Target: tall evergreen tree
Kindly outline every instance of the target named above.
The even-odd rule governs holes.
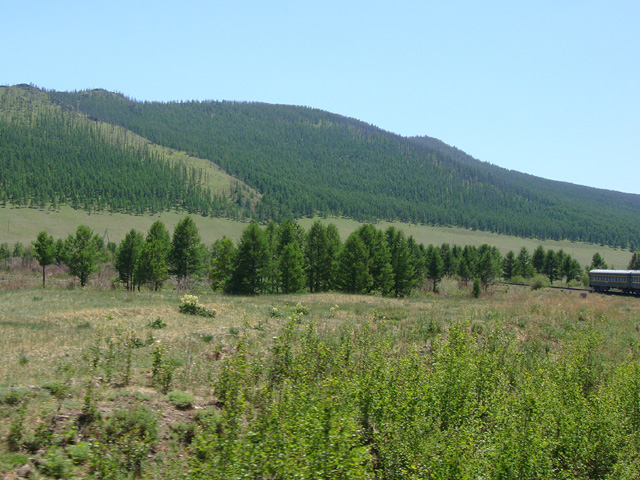
[[[484,244],[478,248],[477,255],[477,259],[475,271],[475,275],[482,283],[484,289],[486,290],[489,284],[495,280],[500,274],[502,258],[497,248]]]
[[[156,292],[168,278],[169,274],[168,258],[171,247],[171,238],[163,222],[158,220],[151,225],[147,234],[144,244],[142,245],[139,258],[135,268],[134,277],[135,283],[139,286],[143,284],[148,283]]]
[[[237,253],[231,275],[225,289],[228,293],[249,295],[253,295],[265,292],[267,287],[266,273],[271,261],[269,244],[266,232],[262,230],[256,222],[251,222],[243,232],[237,249]]]
[[[414,268],[409,244],[402,230],[395,229],[394,227],[389,227],[386,231],[387,244],[388,244],[390,253],[393,283],[392,288],[394,296],[398,297],[409,296],[414,285]]]
[[[203,263],[205,251],[204,247],[201,242],[198,230],[196,224],[190,216],[187,216],[178,222],[174,230],[169,257],[170,273],[176,275],[179,283],[188,277],[201,275],[204,267]]]
[[[348,293],[369,293],[373,284],[373,278],[369,269],[369,253],[361,237],[354,231],[346,240],[339,256],[339,281],[341,290]]]
[[[45,288],[46,266],[52,264],[55,260],[56,251],[55,250],[55,244],[53,238],[46,233],[46,231],[41,231],[37,236],[36,240],[33,245],[35,250],[35,255],[39,263],[42,267],[42,274],[43,288]]]
[[[392,277],[391,258],[387,242],[383,232],[370,224],[365,224],[358,229],[355,233],[359,235],[363,242],[368,252],[369,260],[369,271],[372,277],[371,291],[377,291],[384,295],[388,295],[391,293],[393,281]]]
[[[426,250],[426,258],[427,276],[433,285],[433,291],[435,294],[438,290],[438,284],[442,279],[444,275],[444,264],[439,248],[432,245],[429,245]]]
[[[596,269],[608,269],[608,266],[599,252],[596,252],[593,256],[590,268],[591,270]]]
[[[630,270],[640,270],[640,252],[634,252],[629,263],[628,268]]]
[[[329,223],[326,228],[326,240],[328,257],[325,269],[327,277],[326,289],[337,289],[339,284],[338,277],[338,261],[339,255],[343,247],[342,241],[338,230],[334,223]]]
[[[304,256],[297,240],[293,239],[291,242],[284,246],[280,253],[278,261],[279,279],[280,291],[283,293],[296,293],[302,290],[305,284]]]
[[[534,273],[534,268],[532,264],[531,256],[526,248],[527,247],[522,247],[519,252],[516,261],[516,270],[515,268],[516,275],[520,275],[524,278],[531,278]]]
[[[329,254],[326,229],[320,220],[316,220],[310,228],[305,237],[305,247],[304,251],[307,268],[307,285],[310,292],[316,292],[328,290],[331,271],[331,260]]]
[[[509,251],[505,256],[502,265],[502,275],[505,280],[509,281],[515,274],[516,268],[516,259],[515,255],[513,251]]]
[[[531,262],[536,274],[537,273],[540,274],[544,273],[545,257],[545,251],[543,246],[539,245],[534,251]]]
[[[226,236],[215,241],[212,247],[211,264],[209,274],[209,278],[211,282],[212,289],[218,291],[222,291],[230,277],[232,272],[236,254],[236,248],[232,240]]]
[[[134,273],[139,260],[142,245],[144,241],[143,235],[133,228],[124,238],[116,250],[115,263],[115,268],[118,273],[120,281],[124,283],[127,290],[134,290]]]
[[[568,283],[576,279],[581,275],[582,269],[578,261],[569,255],[564,255],[562,263],[560,270],[561,276],[565,278],[566,282]]]
[[[548,277],[551,284],[553,284],[553,281],[558,279],[559,268],[560,266],[558,256],[556,252],[551,249],[548,249],[545,255],[545,260],[543,269],[543,273]]]

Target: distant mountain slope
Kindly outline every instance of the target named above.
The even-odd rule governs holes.
[[[234,204],[260,219],[280,219],[291,216],[340,215],[366,221],[382,219],[438,225],[452,225],[540,239],[571,239],[636,249],[640,230],[640,196],[600,190],[548,180],[504,169],[478,161],[458,150],[430,137],[407,138],[384,131],[360,121],[323,111],[304,107],[235,102],[138,102],[122,95],[101,90],[76,92],[37,91],[39,95],[46,94],[51,104],[64,111],[79,113],[97,123],[115,125],[151,142],[198,158],[211,160],[229,174],[253,188],[257,193],[244,189],[234,198]]]
[[[134,213],[146,213],[179,208],[208,215],[238,216],[242,209],[235,203],[239,191],[249,195],[250,189],[220,170],[215,164],[152,143],[120,127],[90,120],[78,111],[52,103],[50,97],[39,90],[28,86],[0,87],[0,200],[19,206],[26,205],[54,208],[63,203],[87,210],[107,210]]]

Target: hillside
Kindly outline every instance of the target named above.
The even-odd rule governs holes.
[[[237,102],[138,102],[122,95],[101,90],[74,92],[43,91],[27,87],[10,87],[32,95],[46,96],[49,104],[68,115],[79,115],[95,124],[116,126],[149,142],[195,158],[211,161],[246,187],[230,195],[215,197],[215,191],[203,188],[198,176],[186,172],[181,181],[191,181],[189,191],[197,190],[200,200],[187,205],[180,195],[171,196],[160,208],[166,208],[171,202],[180,207],[217,215],[252,216],[263,220],[320,215],[343,216],[361,221],[392,220],[443,226],[455,226],[531,238],[582,241],[635,249],[639,243],[636,234],[640,229],[640,196],[601,190],[548,180],[504,169],[477,160],[430,137],[407,138],[384,131],[360,121],[312,108]],[[7,202],[16,203],[15,194],[7,194]],[[208,207],[202,197],[212,199]],[[142,205],[148,212],[152,207]]]
[[[107,211],[139,214],[166,211],[176,208],[205,215],[219,215],[236,218],[241,217],[243,208],[237,204],[237,199],[251,195],[257,200],[260,195],[224,172],[212,162],[155,144],[121,127],[89,119],[79,112],[54,104],[46,94],[30,86],[0,88],[0,186],[0,201],[17,206],[28,206],[57,210],[62,203],[88,211]]]

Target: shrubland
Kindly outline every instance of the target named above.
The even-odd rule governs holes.
[[[426,292],[403,298],[331,293],[248,296],[225,296],[204,287],[193,290],[190,297],[173,290],[131,292],[98,288],[31,288],[1,292],[0,334],[0,473],[11,472],[30,462],[39,478],[480,478],[637,478],[640,382],[638,304],[637,298],[510,286],[491,286],[477,298],[455,280],[443,279],[438,294]],[[181,313],[184,304],[196,305],[216,316]]]

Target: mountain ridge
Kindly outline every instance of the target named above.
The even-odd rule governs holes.
[[[477,229],[518,236],[593,242],[634,249],[640,229],[640,195],[604,190],[541,178],[479,161],[459,150],[431,137],[404,137],[355,119],[313,108],[252,102],[209,101],[167,102],[139,102],[119,93],[95,89],[81,92],[63,92],[40,90],[54,103],[62,108],[81,113],[92,120],[122,127],[155,144],[211,161],[250,189],[232,200],[248,216],[262,220],[319,215],[339,215],[362,221],[393,220]]]

